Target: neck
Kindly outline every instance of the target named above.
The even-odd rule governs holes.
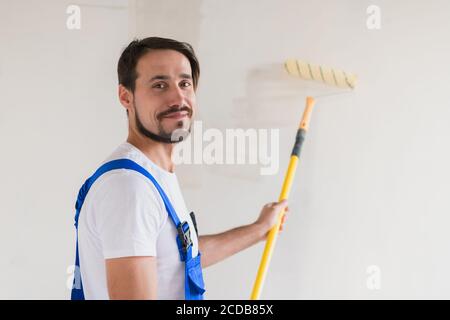
[[[167,144],[151,140],[150,138],[130,132],[126,141],[131,144],[137,148],[142,152],[153,162],[161,168],[169,172],[173,173],[175,169],[174,164],[172,160],[172,154],[175,144]]]

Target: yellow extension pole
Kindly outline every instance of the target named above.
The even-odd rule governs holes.
[[[305,109],[297,132],[295,145],[294,146],[279,198],[279,202],[285,199],[288,199],[291,187],[295,174],[302,144],[304,140],[306,132],[308,131],[311,115],[315,102],[314,98],[307,96]],[[279,213],[277,224],[269,231],[264,250],[251,296],[250,300],[258,300],[260,297],[262,289],[275,245],[284,212],[284,210]]]

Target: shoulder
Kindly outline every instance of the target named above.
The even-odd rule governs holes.
[[[146,177],[140,173],[132,170],[124,169],[117,169],[103,174],[92,186],[90,192],[89,190],[91,203],[99,209],[102,207],[106,209],[106,211],[120,207],[123,209],[132,208],[151,209],[152,213],[156,210],[164,216],[165,211],[164,204],[157,190],[151,181]]]
[[[140,190],[147,191],[152,184],[150,180],[146,177],[140,173],[133,170],[125,169],[117,169],[104,173],[95,183],[97,191],[103,191],[107,192],[110,191],[118,190],[126,192]]]

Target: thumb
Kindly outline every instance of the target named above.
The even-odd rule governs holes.
[[[284,199],[280,201],[276,203],[275,202],[275,207],[279,208],[280,209],[286,208],[288,205],[288,200],[286,199]]]

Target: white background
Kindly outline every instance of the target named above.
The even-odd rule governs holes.
[[[264,203],[277,200],[306,94],[320,95],[330,90],[324,86],[315,86],[284,75],[281,66],[285,59],[293,57],[358,73],[359,83],[354,92],[318,98],[290,199],[290,215],[276,248],[262,295],[264,299],[312,299],[450,298],[450,253],[448,249],[450,154],[448,140],[450,136],[448,95],[450,79],[449,1],[366,1],[258,0],[236,1],[215,0],[177,1],[15,1],[0,0],[0,178],[0,299],[68,299],[67,268],[74,262],[75,236],[73,224],[74,204],[79,187],[105,157],[127,137],[126,114],[118,102],[116,66],[121,51],[133,37],[162,36],[192,43],[200,61],[201,73],[198,95],[199,118],[205,128],[278,128],[280,132],[280,167],[277,175],[261,176],[257,165],[180,165],[177,171],[188,207],[195,211],[201,234],[214,233],[254,221]],[[208,299],[247,299],[250,295],[263,247],[262,243],[205,270]],[[81,7],[81,30],[70,30],[66,28],[67,6],[75,3]],[[369,5],[377,5],[381,10],[381,30],[369,30],[366,25]],[[366,269],[374,264],[380,269],[380,287],[372,291],[366,284],[371,275]]]

